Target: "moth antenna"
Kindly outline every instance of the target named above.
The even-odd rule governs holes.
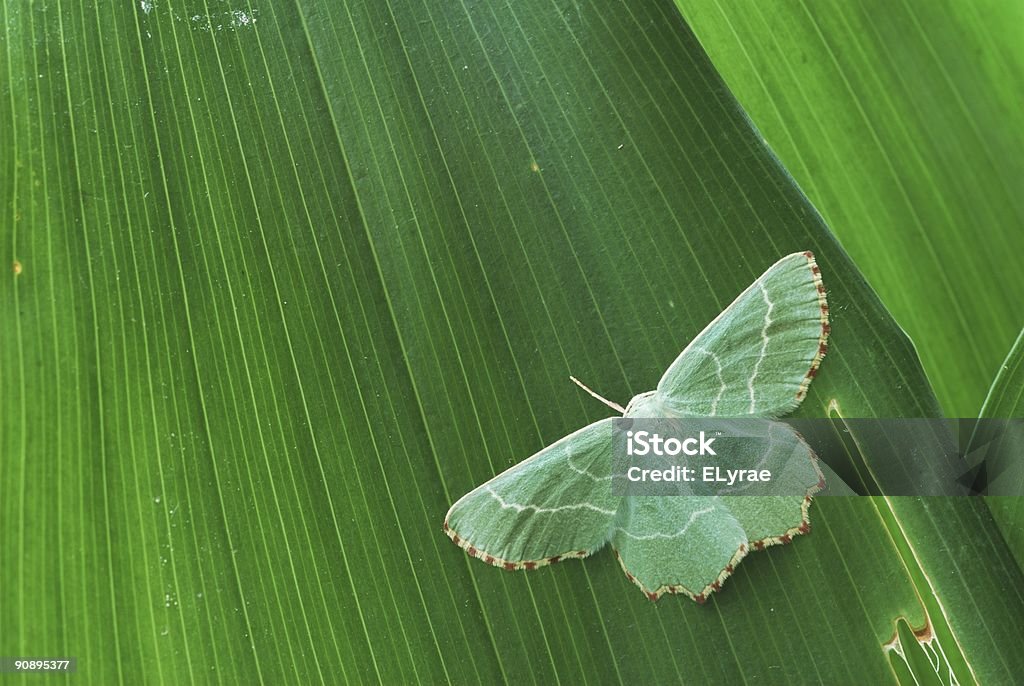
[[[625,408],[618,404],[603,397],[592,390],[581,382],[574,376],[570,375],[571,380],[593,397],[599,400],[606,405],[620,413],[625,414]]]

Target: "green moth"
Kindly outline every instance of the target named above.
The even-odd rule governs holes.
[[[626,575],[654,601],[665,593],[683,593],[701,603],[724,582],[744,556],[753,549],[789,542],[794,535],[808,532],[811,496],[824,486],[813,453],[794,430],[784,424],[772,424],[787,437],[764,450],[804,450],[813,468],[803,496],[615,496],[610,487],[612,455],[612,418],[606,418],[570,434],[463,496],[448,511],[443,527],[448,536],[471,555],[508,570],[532,569],[568,558],[585,558],[610,543]],[[826,352],[830,328],[825,288],[811,251],[784,256],[746,289],[687,346],[664,374],[655,390],[636,395],[625,408],[604,400],[627,418],[758,417],[776,419],[794,410],[804,398]]]

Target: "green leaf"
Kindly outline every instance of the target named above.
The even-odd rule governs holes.
[[[989,1],[980,3],[865,0],[861,2],[676,2],[734,94],[861,269],[898,322],[915,343],[940,401],[950,416],[976,417],[996,367],[1024,321],[1024,276],[1018,266],[1024,252],[1024,205],[1018,181],[1024,174],[1024,110],[1018,105],[1024,69],[1019,30],[1024,18],[1020,3]]]
[[[1024,488],[1024,462],[1022,458],[1021,443],[1022,437],[1018,428],[1000,437],[989,456],[989,478],[993,480],[991,492],[1000,494],[990,496],[986,500],[1001,531],[1019,564],[1024,568],[1024,503],[1018,495]],[[1024,330],[1022,330],[995,379],[981,412],[981,418],[1024,418]]]
[[[1014,673],[1021,664],[1013,649],[1000,638],[1003,632],[1019,636],[1024,629],[1021,587],[1017,585],[1020,569],[999,533],[992,514],[981,498],[955,497],[897,497],[877,499],[880,515],[893,536],[894,544],[918,590],[928,620],[922,624],[909,623],[921,634],[921,645],[905,651],[916,678],[901,678],[901,683],[1001,683],[1014,681]],[[897,656],[890,651],[898,676],[902,674]],[[922,668],[928,664],[935,673],[930,674]],[[948,666],[956,678],[942,672]]]
[[[0,352],[0,655],[74,655],[88,683],[581,682],[649,680],[883,682],[894,678],[884,650],[897,615],[920,627],[926,618],[917,576],[873,501],[835,498],[812,506],[812,535],[751,558],[709,605],[646,600],[633,591],[610,555],[515,576],[473,562],[442,535],[441,518],[454,497],[603,412],[566,380],[573,372],[608,396],[623,399],[652,385],[685,343],[765,267],[792,250],[814,250],[830,290],[834,344],[801,411],[819,415],[835,399],[849,416],[932,416],[939,410],[910,344],[748,122],[671,4],[621,4],[601,9],[528,0],[510,5],[408,2],[271,4],[235,9],[205,2],[81,3],[4,3],[0,106],[0,246],[16,268],[2,282]],[[977,617],[992,605],[1018,623],[1024,600],[993,588],[1022,589],[1020,572],[978,564]],[[1024,657],[1004,647],[1021,633],[1011,621],[992,634],[977,673],[1009,679]],[[932,574],[949,574],[954,553],[982,562],[999,552],[993,541],[967,536],[928,552]],[[948,529],[918,510],[919,530],[941,537]]]

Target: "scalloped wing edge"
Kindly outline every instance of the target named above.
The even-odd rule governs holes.
[[[762,550],[769,546],[787,544],[791,542],[794,536],[810,532],[809,510],[812,500],[811,495],[806,495],[801,506],[801,525],[790,529],[781,535],[771,536],[752,542],[741,544],[728,563],[719,573],[714,581],[708,584],[698,593],[682,585],[664,585],[652,590],[644,586],[627,568],[617,550],[613,548],[616,558],[627,578],[637,586],[652,601],[656,601],[665,594],[683,594],[700,604],[704,604],[710,594],[721,589],[725,582],[732,574],[739,563],[752,550]],[[822,480],[821,487],[825,486]]]
[[[550,565],[566,559],[583,559],[597,552],[604,547],[604,543],[600,546],[591,550],[576,550],[545,558],[534,560],[507,560],[490,554],[476,547],[469,541],[461,536],[451,527],[446,519],[443,525],[444,532],[453,542],[471,556],[494,566],[502,568],[507,571],[526,570],[531,570]]]
[[[821,272],[811,251],[806,251],[802,254],[807,258],[809,266],[813,276],[813,282],[817,291],[820,310],[821,324],[821,331],[818,349],[807,373],[797,389],[796,400],[799,405],[805,398],[812,380],[816,377],[821,363],[827,352],[830,331],[829,316],[829,308],[826,296],[826,290],[821,276]]]

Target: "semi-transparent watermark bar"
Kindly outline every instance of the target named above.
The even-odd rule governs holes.
[[[976,495],[982,494],[1024,496],[1024,419],[799,419],[717,418],[657,419],[625,418],[615,420],[610,437],[612,452],[610,481],[614,494],[640,496],[723,496]]]

